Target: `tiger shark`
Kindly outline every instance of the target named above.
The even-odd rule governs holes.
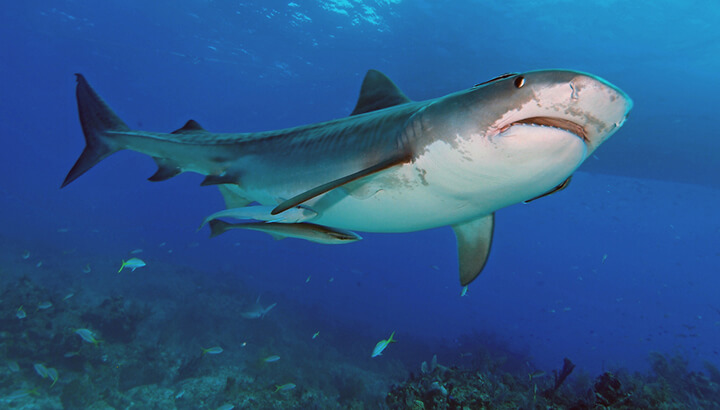
[[[76,94],[80,120],[87,145],[63,182],[64,187],[114,152],[127,149],[150,155],[159,168],[148,180],[160,182],[186,171],[206,175],[201,185],[218,185],[229,210],[255,203],[272,208],[271,215],[280,215],[301,205],[316,215],[307,222],[329,229],[389,233],[409,232],[451,225],[457,240],[461,286],[466,286],[478,276],[488,261],[494,227],[495,210],[548,195],[566,187],[575,169],[624,124],[633,101],[617,87],[591,74],[567,70],[544,70],[507,74],[445,96],[424,101],[411,101],[389,78],[374,69],[365,75],[356,106],[348,117],[285,129],[252,133],[214,133],[206,130],[192,119],[172,134],[131,129],[117,116],[81,74],[77,74]],[[297,232],[306,227],[300,221]]]

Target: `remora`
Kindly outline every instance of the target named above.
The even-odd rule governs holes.
[[[633,103],[623,91],[594,75],[568,70],[545,70],[507,74],[443,97],[425,101],[411,101],[391,80],[378,71],[370,70],[364,80],[356,107],[349,117],[286,129],[254,133],[211,133],[192,120],[171,134],[130,129],[94,91],[83,76],[77,73],[77,101],[86,147],[61,186],[67,185],[106,157],[125,148],[153,156],[159,168],[150,181],[162,181],[187,170],[205,175],[203,185],[219,185],[229,208],[243,207],[252,202],[274,207],[273,215],[302,204],[318,214],[311,222],[333,228],[371,232],[408,232],[450,225],[454,229],[458,244],[460,282],[464,287],[476,278],[485,266],[491,246],[495,211],[512,204],[537,198],[564,188],[577,167],[624,123]]]

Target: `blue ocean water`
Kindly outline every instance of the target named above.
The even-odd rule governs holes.
[[[280,354],[279,369],[248,370],[258,391],[291,382],[298,386],[294,395],[334,391],[311,374],[331,369],[369,391],[357,400],[382,400],[392,383],[400,383],[436,354],[440,363],[457,366],[476,365],[467,353],[487,344],[518,357],[527,371],[558,369],[566,356],[592,378],[609,369],[649,370],[651,352],[684,357],[693,369],[719,365],[720,305],[718,298],[720,263],[720,141],[714,127],[720,83],[720,5],[702,1],[412,1],[408,0],[228,1],[39,1],[5,3],[0,11],[0,52],[2,143],[0,169],[2,308],[2,358],[20,364],[21,372],[1,371],[4,393],[41,386],[41,393],[6,402],[15,407],[43,399],[52,407],[75,380],[104,374],[102,363],[119,363],[133,349],[146,351],[149,362],[161,356],[165,372],[180,372],[177,363],[211,345],[223,345],[223,360],[203,364],[192,377],[245,377],[231,363],[246,366],[267,355]],[[492,255],[484,272],[463,297],[458,283],[455,240],[449,228],[402,234],[364,234],[362,242],[341,246],[324,246],[293,239],[277,241],[260,232],[236,231],[211,239],[196,229],[205,216],[224,207],[216,187],[201,187],[202,176],[187,173],[157,184],[146,180],[157,168],[148,157],[128,150],[115,154],[60,191],[60,184],[84,146],[74,94],[75,73],[82,73],[129,127],[169,133],[192,118],[214,132],[252,132],[296,126],[346,116],[352,111],[366,70],[381,69],[414,101],[439,97],[503,74],[543,68],[565,68],[589,72],[609,80],[631,96],[635,105],[626,124],[581,167],[566,190],[540,200],[497,211]],[[123,312],[139,309],[136,334],[108,339],[104,353],[83,344],[69,329],[98,323],[90,314],[107,300],[122,300]],[[260,295],[260,304],[278,303],[261,321],[244,321],[239,314]],[[39,361],[56,367],[62,376],[52,389],[31,368]],[[131,273],[115,273],[135,249],[148,266]],[[46,299],[53,302],[53,326],[31,326],[44,311],[34,307]],[[369,358],[374,344],[395,330],[397,339],[380,358]],[[175,394],[186,390],[178,379],[158,377],[147,380]],[[187,405],[213,409],[223,403],[196,392]],[[63,356],[70,339],[88,359],[81,365]],[[29,315],[20,329],[15,313],[22,304]],[[30,338],[34,349],[17,349]]]

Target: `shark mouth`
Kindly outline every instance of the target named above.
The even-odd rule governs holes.
[[[580,125],[571,121],[559,118],[549,117],[532,117],[513,122],[505,126],[501,131],[503,131],[514,125],[525,124],[557,128],[571,133],[581,138],[586,142],[589,142],[588,136],[586,130]]]

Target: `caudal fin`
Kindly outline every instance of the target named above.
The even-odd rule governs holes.
[[[123,148],[113,143],[108,131],[129,131],[130,129],[112,110],[105,102],[92,88],[82,74],[76,74],[77,80],[76,95],[80,120],[86,142],[86,146],[78,159],[66,177],[61,187],[64,187],[76,179],[105,158]]]

